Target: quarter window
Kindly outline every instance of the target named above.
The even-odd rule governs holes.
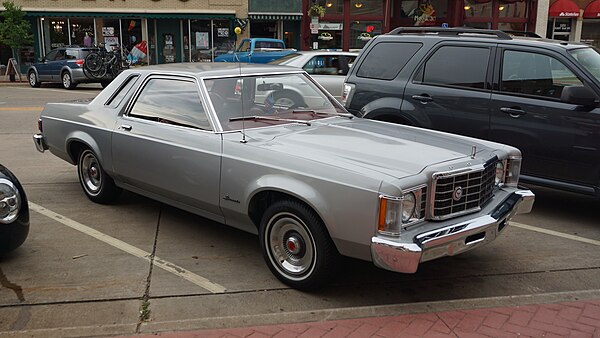
[[[109,108],[115,108],[120,105],[123,99],[129,92],[137,80],[139,76],[130,76],[125,82],[117,92],[106,104]]]
[[[422,44],[418,43],[379,43],[372,48],[364,59],[357,73],[358,77],[381,79],[388,80],[394,79],[416,52],[421,48]]]
[[[484,89],[490,53],[490,48],[455,46],[443,46],[437,50],[429,60],[424,65],[417,74],[415,81],[430,84]]]
[[[502,73],[500,90],[506,92],[530,95],[553,98],[560,98],[562,91],[564,87],[573,85],[582,86],[581,80],[561,62],[554,58],[546,55],[528,52],[514,51],[508,50],[504,52],[502,67]]]
[[[133,106],[129,114],[132,117],[140,118],[159,122],[169,124],[206,130],[211,130],[210,124],[201,102],[196,82],[189,80],[161,79],[150,79],[144,87]]]

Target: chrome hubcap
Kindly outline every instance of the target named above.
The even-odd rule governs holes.
[[[70,76],[68,74],[64,74],[66,75],[63,75],[63,84],[65,87],[69,87],[70,85],[71,79],[70,81]]]
[[[95,157],[90,153],[86,153],[81,162],[81,172],[82,180],[86,188],[89,192],[93,194],[98,192],[101,187],[102,181],[102,177],[100,171],[100,165]]]
[[[36,81],[36,77],[34,73],[31,73],[29,77],[30,85],[35,85]]]
[[[273,262],[280,271],[292,279],[300,279],[314,268],[314,263],[316,256],[314,240],[308,231],[303,222],[291,214],[283,213],[273,217],[270,222],[270,230],[266,238],[270,257]]]

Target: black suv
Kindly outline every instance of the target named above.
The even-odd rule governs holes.
[[[342,100],[349,111],[357,116],[427,128],[496,141],[518,147],[523,155],[521,181],[600,197],[600,58],[600,54],[593,48],[583,44],[513,36],[501,31],[460,28],[397,28],[389,33],[375,37],[363,49],[347,76]]]

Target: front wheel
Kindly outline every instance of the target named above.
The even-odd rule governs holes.
[[[90,149],[85,149],[80,154],[78,158],[78,175],[80,183],[85,193],[89,199],[97,203],[106,204],[114,202],[121,192],[121,189],[115,185],[114,181],[103,169],[96,155]]]
[[[29,72],[28,76],[28,80],[31,87],[37,88],[41,86],[41,82],[39,81],[35,72],[33,70]]]
[[[336,248],[319,216],[309,207],[297,201],[291,200],[282,200],[272,204],[265,212],[262,218],[260,226],[260,243],[264,258],[269,268],[276,277],[284,283],[292,287],[302,290],[310,290],[318,288],[328,281],[334,272],[338,255]]]
[[[61,76],[63,87],[66,89],[73,89],[78,85],[72,79],[71,75],[68,71],[64,71]]]

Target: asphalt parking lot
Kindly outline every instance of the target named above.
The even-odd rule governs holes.
[[[317,292],[306,293],[293,290],[276,280],[263,262],[257,237],[131,193],[124,193],[115,205],[100,205],[87,200],[79,185],[75,168],[47,152],[43,154],[36,151],[31,137],[37,130],[37,119],[45,102],[92,98],[100,91],[100,85],[85,85],[69,91],[56,87],[30,88],[26,86],[0,85],[0,162],[15,173],[27,191],[31,212],[30,236],[22,247],[0,259],[0,335],[57,336],[119,335],[181,329],[250,325],[331,318],[335,319],[424,310],[423,304],[447,307],[476,307],[492,303],[502,305],[532,301],[580,299],[587,297],[600,298],[600,227],[597,214],[600,202],[587,197],[535,187],[536,203],[532,213],[518,216],[499,239],[487,246],[458,256],[427,263],[414,275],[403,275],[377,269],[370,263],[348,259],[343,261],[340,275],[331,285]]]

